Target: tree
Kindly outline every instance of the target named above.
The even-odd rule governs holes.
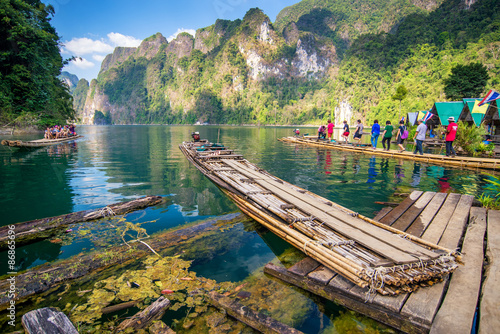
[[[401,119],[401,101],[405,99],[408,93],[408,91],[406,87],[403,85],[401,84],[397,87],[395,95],[391,96],[392,100],[399,100],[400,104],[399,107],[399,111],[398,118]]]
[[[65,63],[60,55],[59,46],[59,37],[54,29],[50,24],[50,17],[55,13],[52,5],[46,5],[39,0],[3,0],[0,6],[2,17],[0,21],[0,109],[2,113],[0,122],[8,123],[28,115],[36,116],[39,125],[54,123],[60,123],[75,116],[72,107],[72,99],[67,86],[58,78]]]
[[[479,63],[472,63],[468,65],[462,65],[460,64],[452,68],[450,76],[442,81],[445,85],[444,89],[447,99],[452,100],[460,100],[464,98],[472,98],[481,96],[489,79],[489,75],[485,66],[478,62]]]

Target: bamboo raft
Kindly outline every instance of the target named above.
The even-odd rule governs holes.
[[[455,270],[460,257],[454,250],[447,249],[363,216],[310,192],[275,177],[254,165],[232,150],[227,149],[221,145],[201,141],[199,142],[183,142],[179,147],[187,158],[191,162],[237,204],[240,209],[280,237],[330,269],[334,270],[353,283],[363,288],[369,288],[369,294],[395,295],[416,290],[419,286],[432,285]]]
[[[34,148],[54,145],[75,140],[84,137],[81,135],[72,136],[64,138],[54,139],[40,139],[31,141],[13,140],[2,140],[1,143],[2,145],[11,147],[30,148]]]
[[[317,137],[310,137],[284,137],[277,140],[284,142],[298,144],[302,144],[345,151],[396,158],[423,162],[460,168],[477,169],[500,170],[500,159],[491,158],[471,157],[464,156],[448,157],[444,155],[433,154],[415,155],[411,152],[406,151],[399,153],[398,150],[393,150],[385,151],[381,149],[373,150],[371,145],[363,146],[357,146],[350,144],[333,143],[322,140],[317,141]]]

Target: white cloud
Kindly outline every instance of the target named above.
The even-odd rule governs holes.
[[[114,51],[115,47],[138,47],[142,41],[131,36],[127,36],[116,32],[111,32],[103,38],[88,37],[78,38],[74,38],[69,41],[65,41],[61,48],[60,47],[61,54],[79,57],[85,56],[87,58],[77,59],[68,64],[67,70],[76,74],[80,77],[91,79],[96,77],[101,63],[104,59],[106,55],[110,54]]]
[[[193,29],[189,29],[179,28],[174,34],[167,38],[167,41],[170,42],[177,37],[177,35],[183,32],[186,32],[193,36],[195,36],[196,32],[197,31]]]
[[[111,43],[116,46],[129,47],[135,47],[139,46],[142,41],[131,36],[126,36],[119,33],[116,33],[112,32],[107,35]]]
[[[103,55],[95,54],[91,56],[93,57],[92,58],[97,61],[100,62],[102,62],[105,58],[105,56]]]
[[[94,40],[87,38],[74,38],[70,41],[65,43],[65,49],[74,54],[78,56],[86,54],[99,53],[110,53],[114,51],[114,47],[108,44],[101,40]]]
[[[89,69],[94,67],[96,65],[92,62],[91,62],[84,58],[75,58],[72,62],[73,65],[80,69]]]

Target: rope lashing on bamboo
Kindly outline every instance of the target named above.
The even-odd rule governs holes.
[[[365,296],[365,302],[369,301],[370,297],[370,296],[375,295],[377,290],[379,289],[383,289],[385,282],[385,273],[387,272],[387,268],[385,267],[378,267],[373,269],[372,269],[370,274],[369,275],[369,289]]]
[[[355,241],[353,240],[347,240],[343,241],[337,241],[339,242],[333,241],[329,241],[325,243],[322,243],[323,246],[327,246],[331,249],[333,250],[334,246],[335,247],[346,245],[353,246],[355,245]]]
[[[104,217],[109,216],[115,216],[116,214],[109,206],[107,206],[103,208],[98,212]]]

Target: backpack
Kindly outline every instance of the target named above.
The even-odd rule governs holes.
[[[409,133],[407,129],[406,128],[405,126],[404,129],[404,130],[401,135],[401,139],[405,139],[408,138]]]

